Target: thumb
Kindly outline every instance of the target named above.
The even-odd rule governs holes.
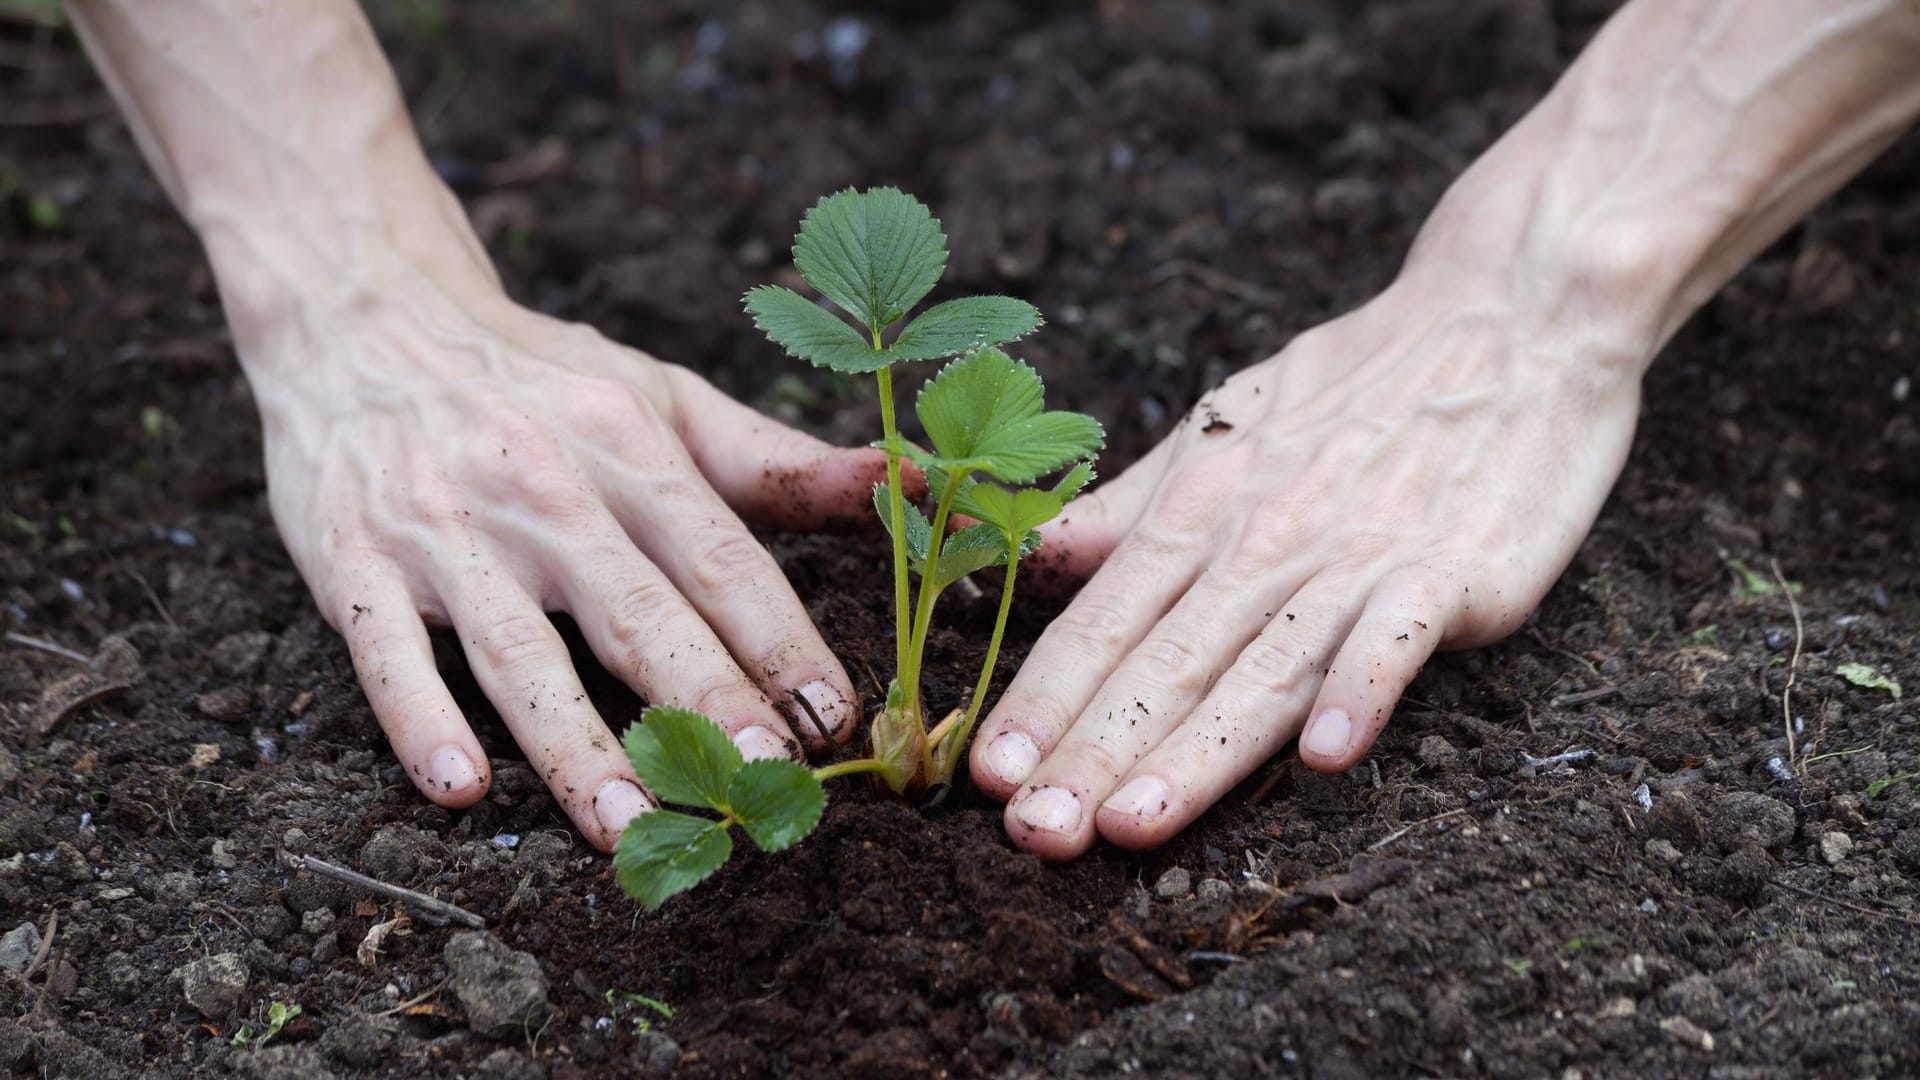
[[[1114,480],[1099,484],[1092,490],[1068,503],[1059,517],[1040,527],[1042,547],[1031,559],[1037,571],[1034,583],[1043,589],[1055,582],[1079,581],[1091,576],[1132,529],[1156,494],[1171,457],[1170,443],[1164,442]]]
[[[757,412],[727,396],[702,377],[677,365],[665,365],[676,403],[676,430],[698,468],[722,499],[744,517],[769,525],[790,528],[813,528],[852,521],[870,513],[873,486],[886,479],[886,456],[875,448],[839,448]]]

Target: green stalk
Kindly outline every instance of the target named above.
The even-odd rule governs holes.
[[[896,677],[906,678],[908,674],[908,642],[909,572],[900,456],[894,447],[898,434],[896,423],[890,366],[880,368],[876,373],[878,384],[884,435],[887,441],[887,468],[894,562],[896,622]],[[879,331],[873,331],[875,349],[882,348]]]
[[[823,782],[843,776],[884,771],[887,764],[873,758],[859,758],[814,769],[812,773],[816,780]]]
[[[1019,558],[1019,544],[1016,540],[1010,548],[1002,594],[984,663],[966,714],[954,732],[950,734],[947,741],[957,748],[964,745],[978,718],[994,671],[1010,613]]]
[[[931,526],[927,563],[923,574],[905,671],[910,672],[912,677],[906,684],[910,711],[917,717],[921,716],[919,673],[934,605],[941,590],[932,583],[937,580],[939,555],[944,545],[945,528],[961,479],[958,474],[947,473],[947,482],[941,494]]]

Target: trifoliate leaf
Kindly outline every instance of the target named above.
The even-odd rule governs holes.
[[[1092,469],[1083,463],[1050,489],[1028,488],[1012,490],[991,483],[975,483],[962,488],[954,502],[954,511],[996,527],[1005,536],[1018,532],[1024,535],[1057,517],[1067,502],[1092,476]]]
[[[793,250],[796,267],[807,282],[871,330],[876,332],[898,320],[931,290],[946,267],[946,238],[927,207],[894,187],[882,187],[859,192],[849,189],[823,198],[803,217]]]
[[[874,349],[868,337],[843,320],[792,290],[777,286],[760,286],[748,291],[744,298],[745,309],[752,315],[756,326],[790,355],[821,367],[849,374],[872,372],[886,366],[893,359],[888,352]]]
[[[809,769],[794,762],[777,759],[758,759],[747,763],[734,777],[728,792],[728,800],[736,820],[762,850],[772,852],[783,851],[808,835],[817,824],[825,806],[825,795],[821,784]]]
[[[1893,699],[1900,699],[1903,695],[1903,688],[1900,683],[1871,665],[1857,662],[1839,664],[1834,671],[1851,684],[1860,688],[1884,690],[1890,694]]]
[[[625,740],[626,751],[637,775],[657,799],[674,803],[703,806],[724,812],[730,781],[743,765],[743,757],[722,728],[698,712],[674,707],[657,706],[646,709],[639,724],[629,727]]]
[[[907,546],[910,563],[916,571],[924,565],[930,546],[931,524],[919,507],[911,502],[904,502],[903,507]],[[874,502],[876,511],[888,533],[892,536],[893,524],[889,486],[883,483],[875,485]]]
[[[947,301],[926,310],[912,320],[900,333],[889,348],[890,355],[901,361],[938,359],[1016,340],[1033,332],[1043,321],[1038,310],[1024,301],[1002,296],[976,296]]]
[[[940,556],[933,580],[937,588],[943,588],[979,570],[1004,564],[1007,560],[1007,536],[996,526],[984,523],[957,530],[949,536]],[[1029,530],[1022,539],[1020,554],[1024,557],[1038,550],[1041,539],[1038,533]]]
[[[905,453],[924,469],[937,468],[959,473],[980,470],[1008,483],[1022,483],[1095,454],[1105,440],[1098,421],[1078,413],[1043,411],[1043,388],[1037,372],[998,349],[985,349],[971,353],[947,366],[921,390],[915,409],[934,447],[934,453],[909,447]]]
[[[613,865],[622,890],[650,910],[656,909],[668,899],[691,888],[709,876],[731,855],[732,843],[725,824],[668,810],[656,810],[638,815],[629,822],[615,846]]]

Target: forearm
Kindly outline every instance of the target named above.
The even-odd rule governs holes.
[[[1920,7],[1908,0],[1634,0],[1606,26],[1551,93],[1448,191],[1409,256],[1408,276],[1481,279],[1546,318],[1609,329],[1609,351],[1626,364],[1643,366],[1689,315],[1741,267],[1890,144],[1920,115]]]
[[[433,173],[420,149],[390,69],[359,7],[350,0],[280,0],[260,5],[221,0],[69,0],[72,20],[161,182],[208,250],[244,362],[297,305],[330,298],[345,302],[395,273],[429,274],[457,288],[497,289],[497,281],[455,198]]]

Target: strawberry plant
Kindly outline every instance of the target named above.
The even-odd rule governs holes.
[[[660,809],[633,819],[616,848],[615,869],[624,888],[649,908],[698,883],[728,858],[736,824],[763,850],[781,851],[811,832],[825,805],[821,781],[853,773],[873,773],[897,794],[950,785],[986,697],[1011,609],[1019,561],[1039,547],[1038,527],[1053,518],[1093,477],[1091,462],[1105,438],[1098,422],[1084,414],[1046,410],[1039,374],[1000,348],[1035,331],[1043,321],[1032,304],[1002,295],[949,299],[907,318],[938,282],[946,266],[946,237],[926,206],[895,188],[842,191],[822,199],[803,217],[793,249],[795,266],[806,282],[847,319],[788,287],[764,286],[749,290],[743,301],[758,328],[792,356],[843,374],[876,377],[888,480],[874,489],[875,508],[891,541],[897,670],[870,731],[868,756],[813,770],[785,760],[744,762],[718,725],[687,710],[650,708],[626,736],[627,751],[642,782],[663,802],[705,809],[717,818]],[[935,606],[943,591],[972,574],[993,567],[1006,568],[983,666],[970,697],[931,724],[919,683]],[[914,404],[926,445],[907,439],[898,426],[893,379],[895,365],[952,358],[920,391]],[[908,462],[923,475],[933,513],[904,496]],[[950,530],[958,514],[973,523]]]

